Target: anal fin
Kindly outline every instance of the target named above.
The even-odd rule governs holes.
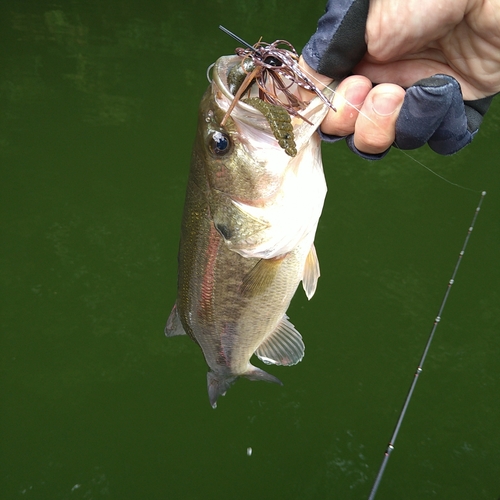
[[[255,353],[260,360],[267,364],[273,364],[287,366],[295,365],[302,360],[305,351],[305,347],[300,334],[295,328],[286,315],[284,315],[274,332],[259,346]]]

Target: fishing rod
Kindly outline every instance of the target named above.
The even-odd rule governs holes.
[[[381,465],[369,496],[367,500],[373,500],[376,494],[392,451],[394,450],[394,445],[417,382],[419,376],[422,372],[422,367],[424,363],[432,341],[436,330],[439,323],[452,286],[454,283],[456,275],[467,246],[470,236],[472,232],[484,198],[487,191],[483,191],[479,202],[476,209],[454,269],[451,278],[448,283],[447,288],[440,306],[438,314],[435,319],[428,339],[419,364],[417,368],[408,393],[399,416],[398,420],[391,438],[386,449]]]

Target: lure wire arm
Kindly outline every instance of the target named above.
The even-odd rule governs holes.
[[[329,107],[334,111],[336,110],[331,101],[308,77],[299,66],[299,55],[291,43],[285,40],[277,40],[270,44],[264,42],[260,40],[253,46],[220,24],[219,28],[247,48],[237,48],[236,53],[242,60],[249,59],[259,69],[254,76],[260,91],[260,98],[272,104],[283,107],[290,115],[302,117],[297,110],[305,108],[308,102],[302,100],[293,94],[291,90],[294,84],[314,93]],[[270,91],[268,85],[268,75],[272,82],[273,90],[277,90],[283,94],[278,97],[277,92]],[[291,83],[287,84],[282,79],[287,79]],[[284,46],[287,48],[279,48]]]
[[[257,49],[232,32],[223,26],[219,24],[219,29],[233,38],[237,41],[256,53],[258,53]]]

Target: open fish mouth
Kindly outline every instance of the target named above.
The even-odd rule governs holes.
[[[297,154],[319,126],[330,108],[324,102],[330,103],[334,92],[331,88],[327,87],[320,92],[322,97],[317,97],[309,101],[298,101],[299,111],[291,115],[283,106],[268,103],[264,100],[261,87],[255,84],[249,86],[241,96],[234,96],[231,90],[231,83],[228,78],[233,70],[241,64],[242,58],[237,55],[219,57],[212,67],[212,82],[215,101],[222,111],[227,114],[229,112],[240,131],[247,139],[249,143],[255,142],[269,146],[279,147],[292,157]],[[293,140],[293,147],[288,149],[288,143],[280,143],[283,139],[282,134],[290,133]],[[289,92],[298,93],[299,86],[295,83],[288,88]]]
[[[300,115],[300,111],[306,107],[307,102],[301,97],[300,88],[313,93],[323,101],[326,106],[335,110],[329,98],[314,82],[314,77],[303,70],[299,63],[299,55],[291,43],[285,40],[277,40],[271,44],[259,41],[252,46],[232,33],[224,27],[220,26],[222,30],[244,44],[247,48],[237,48],[236,53],[240,58],[240,62],[232,67],[227,74],[229,89],[237,100],[255,83],[258,88],[258,97],[267,104],[281,108],[292,116]],[[227,115],[222,122],[223,126],[225,122]]]

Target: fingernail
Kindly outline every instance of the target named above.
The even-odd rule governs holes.
[[[389,116],[393,114],[399,106],[401,102],[400,97],[396,95],[389,93],[382,93],[374,96],[372,102],[372,108],[374,112],[381,116]]]

